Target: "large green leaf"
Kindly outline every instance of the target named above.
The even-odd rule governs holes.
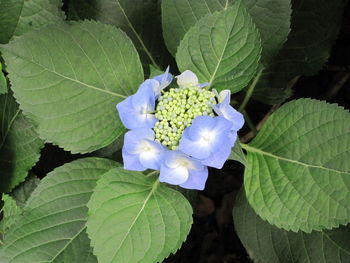
[[[140,54],[142,60],[146,67],[148,63],[165,66],[169,63],[167,60],[167,51],[162,36],[160,10],[160,0],[82,0],[71,0],[69,3],[69,11],[73,18],[88,19],[92,19],[116,26],[123,30],[133,41]]]
[[[0,96],[0,113],[1,111],[0,132],[0,192],[8,192],[25,179],[29,171],[39,159],[40,155],[40,151],[44,144],[42,140],[38,138],[38,135],[33,126],[23,115],[10,92]]]
[[[162,22],[164,39],[169,51],[174,55],[175,55],[178,47],[186,32],[202,18],[208,14],[212,14],[216,11],[219,11],[227,8],[227,6],[232,4],[235,0],[213,0],[215,1],[207,0],[163,0],[161,4],[162,6]]]
[[[263,50],[262,51],[262,63],[265,65],[269,64],[276,55],[286,41],[290,31],[292,7],[291,9],[291,0],[246,0],[245,3],[250,14],[252,16],[253,20],[260,32],[262,43]]]
[[[56,169],[45,177],[40,184],[34,191],[24,208],[23,215],[17,218],[15,224],[6,235],[2,251],[9,263],[60,262],[97,262],[95,257],[91,254],[90,242],[85,232],[87,216],[87,203],[92,193],[98,179],[106,172],[117,165],[113,162],[105,159],[95,158],[85,158],[64,165]]]
[[[62,11],[58,7],[58,6],[51,3],[47,0],[0,0],[0,43],[7,43],[13,36],[17,36],[22,34],[33,29],[37,29],[43,26],[60,23],[63,21],[64,16]]]
[[[261,47],[259,34],[253,23],[251,18],[241,1],[237,1],[234,5],[212,15],[208,15],[199,20],[186,34],[179,47],[176,58],[180,71],[191,70],[196,73],[201,82],[209,82],[211,86],[218,90],[222,90],[228,88],[235,92],[239,91],[246,86],[254,75],[256,71],[260,57]]]
[[[342,263],[349,262],[350,258],[350,225],[331,230],[326,230],[322,232],[316,231],[309,234],[301,232],[296,233],[280,229],[264,221],[256,214],[247,201],[243,191],[241,191],[236,200],[233,213],[235,228],[241,240],[250,256],[255,262],[268,263],[286,263],[301,262],[330,263]]]
[[[330,229],[350,222],[350,114],[342,108],[336,105],[309,99],[300,99],[286,104],[273,114],[253,141],[248,145],[243,145],[248,153],[247,159],[248,165],[245,170],[244,185],[249,202],[255,210],[262,218],[279,227],[289,230],[310,232],[314,230]]]
[[[136,91],[138,86],[143,80],[143,70],[137,53],[131,42],[124,33],[112,26],[90,21],[75,22],[70,25],[50,26],[42,30],[31,32],[2,47],[3,52],[15,96],[25,114],[37,124],[40,137],[75,153],[79,152],[83,153],[96,150],[112,143],[124,130],[123,126],[118,119],[115,105],[122,100]]]
[[[291,95],[291,91],[287,84],[291,80],[296,76],[312,75],[317,73],[328,59],[330,55],[331,48],[337,37],[340,27],[345,4],[348,0],[335,0],[331,1],[325,0],[292,0],[293,13],[291,24],[291,31],[285,44],[271,65],[265,69],[260,82],[255,89],[254,98],[269,104],[274,104],[282,102]]]
[[[161,184],[156,177],[147,177],[139,172],[126,171],[121,168],[115,168],[102,176],[88,204],[89,210],[89,217],[87,225],[87,231],[99,263],[112,263],[143,262],[147,263],[160,262],[171,253],[175,252],[186,238],[189,232],[192,221],[192,210],[190,204],[180,193]]]
[[[268,63],[278,51],[286,40],[290,29],[291,0],[247,0],[242,2],[244,3],[254,22],[260,31],[263,49],[262,52],[262,61]],[[175,54],[178,47],[186,32],[193,26],[203,17],[208,14],[212,14],[216,11],[222,10],[233,4],[236,0],[217,0],[213,1],[209,0],[162,0],[162,14],[163,34],[168,48],[172,54]]]

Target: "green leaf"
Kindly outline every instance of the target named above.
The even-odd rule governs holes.
[[[202,18],[208,14],[212,14],[216,11],[224,10],[235,1],[233,0],[217,0],[213,1],[209,0],[162,0],[161,4],[162,12],[162,22],[164,39],[169,51],[174,55],[175,55],[178,47],[186,32]]]
[[[136,91],[143,80],[143,70],[137,53],[131,42],[124,33],[112,26],[94,22],[85,21],[83,22],[74,22],[70,25],[50,26],[40,31],[31,32],[2,47],[3,52],[15,96],[25,114],[36,123],[40,137],[74,153],[83,153],[93,151],[111,144],[125,129],[119,120],[115,105]]]
[[[167,187],[174,189],[179,192],[188,200],[191,205],[193,209],[195,208],[198,200],[198,192],[197,190],[187,189],[181,187],[177,185],[166,184]]]
[[[196,73],[201,82],[209,82],[212,87],[221,90],[228,88],[233,92],[237,92],[245,87],[249,82],[256,72],[260,58],[261,46],[259,34],[253,23],[251,18],[241,1],[237,1],[233,6],[216,13],[204,17],[193,26],[186,34],[179,47],[176,58],[180,71],[191,70]]]
[[[350,225],[331,230],[326,230],[322,232],[315,231],[308,234],[301,232],[296,233],[280,229],[264,221],[256,214],[247,201],[243,191],[241,191],[236,200],[233,212],[235,227],[239,237],[250,256],[255,262],[268,263],[272,263],[306,262],[329,263],[341,263],[348,262],[350,257]]]
[[[140,54],[142,61],[146,68],[149,63],[159,67],[168,65],[167,56],[167,51],[162,36],[160,10],[160,0],[81,0],[71,0],[69,4],[69,11],[73,17],[83,19],[93,19],[104,23],[113,25],[123,30],[132,40]]]
[[[243,2],[260,32],[262,43],[262,61],[266,64],[275,56],[286,40],[290,30],[291,0],[247,0]],[[222,10],[233,4],[236,0],[218,0],[214,1],[206,0],[162,0],[162,14],[163,34],[168,48],[172,54],[175,54],[178,47],[186,32],[202,18],[208,14],[212,14],[216,11]]]
[[[291,5],[291,0],[246,0],[245,3],[247,7],[248,12],[252,17],[254,22],[259,30],[262,42],[262,49],[261,60],[264,65],[268,65],[276,55],[286,41],[289,34],[290,33],[291,17],[292,10]]]
[[[91,252],[90,243],[85,231],[88,210],[86,205],[92,193],[97,181],[101,176],[116,165],[114,162],[104,159],[96,158],[85,158],[69,163],[57,168],[46,176],[38,187],[34,191],[23,210],[23,215],[16,220],[16,224],[9,231],[4,242],[3,249],[3,253],[8,259],[8,263],[59,262],[97,262]]]
[[[310,232],[314,230],[330,229],[350,222],[350,137],[350,114],[342,108],[336,105],[309,99],[300,99],[286,104],[271,116],[257,136],[250,144],[243,147],[248,153],[247,157],[248,165],[245,170],[244,185],[249,202],[258,214],[272,224],[287,230]]]
[[[7,93],[7,82],[6,78],[3,73],[2,70],[2,64],[0,61],[0,95],[3,94]]]
[[[336,39],[340,28],[344,6],[347,1],[339,0],[330,1],[326,0],[310,0],[306,1],[300,0],[292,0],[293,14],[291,24],[291,31],[286,42],[273,62],[270,66],[266,68],[259,84],[255,89],[254,98],[269,104],[276,104],[282,102],[292,94],[290,87],[286,84],[297,76],[308,76],[316,74],[322,67],[329,58],[332,46]]]
[[[19,207],[24,207],[28,199],[31,195],[32,193],[39,184],[40,183],[40,179],[34,175],[29,175],[24,182],[19,185],[12,191],[11,195],[14,199]]]
[[[157,68],[151,64],[149,66],[150,71],[150,75],[149,78],[152,78],[156,76],[160,75],[164,73],[165,72]]]
[[[11,196],[4,194],[2,196],[2,200],[4,204],[1,210],[3,214],[2,213],[2,218],[0,222],[0,245],[1,243],[1,239],[2,241],[5,237],[8,230],[14,223],[17,216],[17,215],[21,214],[22,210],[19,206],[17,206],[16,202]]]
[[[38,135],[32,124],[24,117],[13,97],[11,92],[0,96],[0,110],[1,114],[0,131],[1,135],[0,140],[0,192],[8,192],[25,179],[29,171],[39,159],[40,155],[40,151],[44,144],[42,140],[38,138]]]
[[[87,231],[99,263],[112,262],[120,263],[133,262],[160,262],[171,253],[175,252],[186,238],[189,232],[192,222],[192,210],[190,204],[180,193],[161,184],[156,177],[147,177],[139,172],[126,171],[121,168],[115,168],[102,176],[88,204],[89,210],[89,217],[87,225]]]
[[[247,166],[247,162],[246,157],[242,150],[240,143],[237,141],[232,149],[231,153],[228,159],[230,160],[234,160],[239,162],[245,166]]]
[[[56,6],[49,2],[49,0],[0,0],[0,43],[4,44],[8,42],[13,36],[18,36],[23,34],[31,30],[40,28],[40,27],[52,24],[62,23],[64,16],[63,12]]]

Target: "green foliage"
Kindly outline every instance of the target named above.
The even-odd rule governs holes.
[[[50,26],[40,31],[31,32],[2,47],[2,51],[4,56],[15,96],[25,114],[38,126],[37,130],[41,138],[60,146],[75,153],[79,152],[83,153],[90,152],[110,144],[124,131],[124,127],[118,119],[115,106],[119,102],[136,91],[137,87],[143,81],[143,71],[135,48],[123,32],[111,26],[93,22],[85,21],[83,22],[75,22],[70,25]]]
[[[69,6],[69,11],[72,17],[76,19],[93,19],[107,24],[111,24],[123,30],[132,40],[140,54],[142,61],[146,68],[149,62],[158,67],[168,65],[167,52],[162,36],[161,28],[160,7],[160,0],[136,0],[132,1],[128,0],[71,0]]]
[[[240,143],[237,141],[232,149],[231,153],[228,159],[237,161],[239,162],[245,166],[247,166],[247,162],[246,157],[242,150]]]
[[[63,12],[56,6],[48,0],[0,0],[0,43],[4,44],[8,42],[13,36],[18,36],[23,34],[31,30],[36,29],[51,24],[57,24],[62,22],[64,17]]]
[[[337,37],[340,27],[342,15],[345,5],[347,1],[339,0],[330,1],[326,0],[310,0],[306,1],[300,0],[292,0],[293,14],[291,24],[291,31],[286,42],[273,62],[267,67],[263,73],[263,77],[255,90],[254,98],[266,103],[273,104],[279,103],[283,101],[291,95],[291,90],[287,83],[297,76],[314,75],[319,71],[330,56],[331,48]]]
[[[0,109],[2,120],[0,123],[0,131],[1,135],[0,140],[0,192],[8,192],[25,179],[29,171],[39,159],[40,155],[40,151],[44,144],[42,140],[38,138],[38,135],[33,126],[23,115],[13,97],[11,92],[6,94],[0,95]]]
[[[91,251],[88,238],[85,231],[85,226],[87,218],[87,203],[98,180],[102,174],[115,167],[115,163],[106,159],[94,158],[85,158],[64,165],[56,169],[44,178],[39,186],[35,189],[23,210],[23,214],[17,218],[15,223],[6,236],[2,250],[3,255],[8,259],[4,262],[19,263],[48,262],[97,262]]]
[[[213,1],[209,0],[162,0],[162,19],[163,33],[166,45],[171,53],[175,56],[178,47],[186,32],[202,18],[208,14],[212,14],[216,11],[224,10],[230,5],[232,4],[233,0],[217,0]]]
[[[248,153],[247,157],[248,165],[245,170],[244,185],[248,200],[254,209],[262,218],[279,227],[289,230],[310,232],[314,230],[330,229],[350,222],[350,175],[350,153],[349,149],[350,137],[350,114],[342,108],[332,104],[310,99],[300,99],[286,104],[273,114],[254,140],[248,145],[243,145]]]
[[[262,56],[261,60],[264,65],[269,64],[277,54],[286,40],[290,31],[290,26],[291,22],[290,20],[292,11],[291,6],[291,0],[246,0],[245,3],[247,7],[248,12],[252,17],[254,22],[259,30],[262,42]]]
[[[191,70],[196,73],[201,82],[209,82],[212,87],[218,90],[222,90],[227,88],[234,92],[241,90],[247,85],[256,72],[260,58],[261,46],[259,34],[249,15],[241,1],[237,1],[234,5],[212,15],[207,15],[201,19],[187,32],[178,49],[176,58],[180,71]]]
[[[337,263],[348,262],[350,257],[350,244],[349,240],[350,234],[350,225],[331,230],[327,230],[320,232],[314,231],[309,234],[301,232],[296,233],[283,230],[271,225],[259,217],[249,205],[243,191],[241,191],[236,200],[233,212],[235,227],[240,239],[244,245],[251,258],[256,262],[267,263],[284,262],[282,263],[297,262]]]
[[[15,200],[10,196],[6,194],[2,194],[2,201],[4,202],[3,206],[1,210],[2,214],[2,218],[0,222],[0,246],[2,243],[2,241],[5,237],[7,232],[11,226],[15,223],[15,219],[17,215],[18,215],[22,212],[20,207],[18,206],[17,205]]]
[[[40,183],[40,179],[33,175],[29,175],[24,182],[19,185],[12,191],[11,195],[15,200],[18,206],[20,207],[24,207],[27,201],[32,193],[39,184]]]
[[[2,70],[2,64],[0,61],[0,95],[6,93],[7,93],[7,82],[6,78],[3,73]]]
[[[192,209],[187,200],[178,192],[159,183],[158,178],[153,176],[147,177],[143,174],[138,172],[126,171],[120,168],[116,168],[103,175],[99,181],[88,205],[89,209],[89,217],[87,225],[87,231],[99,263],[111,262],[121,263],[132,262],[160,262],[171,253],[175,252],[186,238],[192,223]]]
[[[262,54],[262,62],[267,63],[273,58],[286,40],[290,29],[290,21],[291,7],[290,0],[247,0],[242,2],[246,7],[253,20],[260,32],[263,47]],[[162,0],[162,15],[163,33],[167,46],[171,53],[175,55],[177,49],[186,32],[202,18],[208,14],[212,14],[216,11],[220,11],[225,9],[237,1],[233,0],[219,0],[215,1],[205,0]]]

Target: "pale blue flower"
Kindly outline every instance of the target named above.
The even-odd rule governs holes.
[[[156,81],[152,80],[146,80],[135,94],[130,96],[121,102],[117,104],[117,109],[119,113],[120,118],[125,127],[129,129],[148,128],[153,128],[157,120],[153,113],[155,108],[155,98],[153,90]]]
[[[144,128],[132,130],[126,133],[124,139],[124,144],[122,150],[123,159],[124,163],[124,168],[128,170],[142,171],[148,169],[152,169],[159,170],[163,157],[166,148],[159,143],[153,140],[155,136],[153,129]]]
[[[241,129],[243,127],[244,123],[244,116],[230,105],[230,98],[231,94],[230,90],[224,90],[217,94],[217,98],[219,103],[213,106],[214,111],[220,116],[221,116],[228,120],[232,123],[231,132],[229,137],[232,145],[233,146],[237,138],[237,131]]]
[[[165,72],[166,73],[157,76],[152,79],[148,79],[141,84],[137,92],[124,100],[117,105],[117,109],[119,113],[120,118],[125,127],[129,129],[148,128],[153,128],[157,120],[153,113],[155,109],[155,103],[156,99],[160,94],[161,90],[168,86],[171,82],[173,78],[171,74],[169,74],[169,66]]]
[[[160,168],[160,174],[159,181],[175,185],[179,185],[184,188],[188,189],[192,189],[203,190],[205,186],[206,181],[208,177],[208,168],[200,162],[190,157],[179,151],[168,151],[164,154],[164,158]]]
[[[173,77],[169,72],[169,67],[167,67],[166,71],[162,74],[154,77],[153,80],[157,81],[159,85],[155,86],[154,89],[154,93],[156,97],[156,98],[160,95],[161,91],[165,88],[172,82],[173,78]]]
[[[180,140],[179,150],[190,156],[199,160],[206,165],[217,168],[221,168],[229,156],[232,145],[228,143],[232,124],[231,122],[220,116],[216,117],[200,116],[195,118],[190,126],[186,128]]]
[[[200,84],[196,75],[188,70],[176,77],[179,88],[162,91],[174,80],[167,67],[165,73],[143,82],[136,93],[118,104],[117,108],[122,122],[130,131],[125,134],[122,152],[125,169],[130,170],[143,171],[147,169],[160,170],[160,181],[190,189],[203,190],[208,176],[208,166],[221,168],[228,157],[237,138],[237,132],[244,124],[244,116],[230,106],[230,90],[224,90],[217,94],[201,89],[209,83]],[[199,116],[193,119],[185,121],[175,114],[171,115],[164,109],[168,109],[171,114],[177,107],[183,111],[191,111],[192,116]],[[194,96],[201,96],[198,103],[193,104]],[[178,99],[182,100],[180,104],[174,104]],[[216,96],[218,104],[214,105]],[[160,102],[155,109],[158,98]],[[155,117],[156,111],[160,121]],[[214,112],[219,116],[215,117]]]
[[[242,114],[233,108],[230,104],[230,98],[231,94],[230,90],[223,90],[217,95],[218,101],[219,103],[213,106],[214,111],[220,116],[222,116],[228,120],[232,122],[232,130],[233,130],[237,131],[243,127],[244,123],[244,118]]]

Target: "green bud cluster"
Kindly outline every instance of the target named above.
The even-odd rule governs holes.
[[[179,144],[180,139],[185,129],[191,125],[194,118],[198,116],[215,116],[212,107],[216,102],[215,94],[213,92],[197,87],[192,86],[190,87],[172,88],[168,91],[164,92],[158,99],[158,103],[156,107],[155,117],[159,120],[155,125],[154,129],[156,140],[170,149],[173,150],[177,149]]]

